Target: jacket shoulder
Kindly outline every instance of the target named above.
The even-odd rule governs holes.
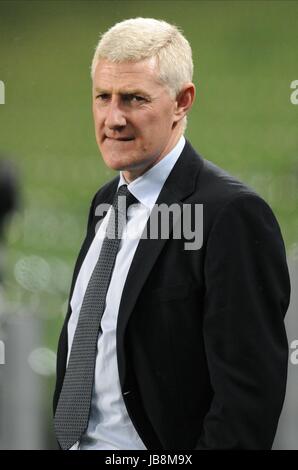
[[[198,184],[200,188],[200,192],[210,198],[216,200],[220,203],[224,204],[230,200],[247,195],[261,197],[253,189],[246,184],[230,174],[226,171],[208,160],[204,159],[199,178]]]
[[[265,202],[259,194],[245,183],[210,161],[197,154],[197,155],[201,161],[201,165],[196,184],[196,196],[201,200],[199,201],[209,206],[214,206],[214,209],[220,209],[230,202],[243,198],[254,199],[258,199],[261,201]]]
[[[95,221],[95,215],[96,207],[100,204],[111,203],[113,198],[116,191],[119,180],[119,176],[117,176],[111,180],[103,185],[94,195],[90,205],[88,218],[87,229],[89,230],[91,226]]]
[[[269,205],[256,191],[212,162],[204,158],[195,151],[189,144],[188,147],[190,154],[200,167],[196,180],[195,190],[192,196],[192,201],[198,203],[203,204],[206,220],[211,226],[215,222],[220,214],[225,214],[227,209],[244,211],[244,207],[253,212],[257,206],[260,210],[269,211],[273,215],[272,211]]]
[[[109,200],[114,196],[119,180],[119,175],[118,175],[106,183],[98,189],[98,190],[95,194],[92,202],[104,202]]]

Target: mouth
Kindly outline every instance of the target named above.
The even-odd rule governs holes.
[[[105,139],[111,140],[115,141],[126,142],[134,140],[134,137],[130,137],[130,136],[118,138],[114,138],[107,136],[105,136]]]

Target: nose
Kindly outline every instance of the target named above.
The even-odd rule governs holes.
[[[107,111],[105,123],[106,127],[110,129],[116,129],[124,127],[126,124],[126,119],[123,111],[119,105],[119,101],[118,101],[117,97],[112,97],[107,107]]]

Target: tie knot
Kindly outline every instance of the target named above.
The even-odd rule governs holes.
[[[119,187],[117,192],[117,196],[123,196],[127,197],[130,193],[129,189],[128,191],[128,186],[125,184],[124,184]]]
[[[117,205],[117,209],[122,212],[126,212],[130,205],[135,204],[139,202],[133,195],[129,190],[127,185],[123,183],[118,189],[114,202],[113,206]]]

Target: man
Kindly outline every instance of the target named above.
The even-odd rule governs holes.
[[[119,22],[101,37],[92,62],[94,123],[97,142],[105,163],[120,174],[96,193],[90,208],[87,233],[76,263],[71,289],[69,307],[59,342],[57,365],[57,382],[54,400],[55,426],[58,441],[62,449],[271,449],[284,398],[287,369],[287,342],[283,320],[289,301],[289,282],[284,246],[278,225],[268,205],[252,190],[197,154],[183,136],[187,114],[194,101],[195,87],[192,81],[193,66],[190,45],[177,28],[163,21],[138,18]],[[169,222],[169,236],[150,237],[150,222],[160,206],[170,207],[174,204],[182,211]],[[194,234],[201,226],[203,236],[201,244],[188,246],[189,238],[182,230],[180,238],[174,231],[183,218],[184,207]],[[123,224],[114,238],[109,236],[111,224],[127,218],[125,230],[137,228],[135,237],[124,237]],[[203,207],[203,218],[196,218],[196,207]],[[118,208],[121,197],[127,204],[126,210]],[[102,208],[113,204],[104,218]]]

